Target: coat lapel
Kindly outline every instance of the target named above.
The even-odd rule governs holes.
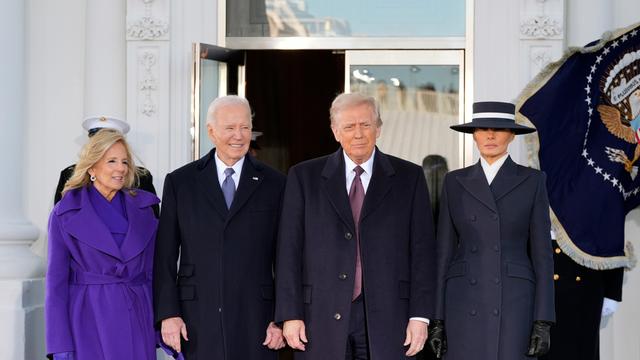
[[[96,213],[89,199],[88,188],[83,187],[69,196],[65,196],[64,203],[61,204],[60,209],[65,209],[76,208],[80,211],[69,215],[64,223],[65,230],[77,240],[102,252],[122,260],[121,251],[116,244],[109,230]]]
[[[523,182],[529,175],[525,174],[519,174],[517,165],[509,156],[501,167],[493,181],[491,187],[494,196],[495,202],[497,202]]]
[[[395,173],[395,172],[387,156],[376,148],[374,161],[372,175],[365,197],[360,222],[368,215],[375,210],[385,197],[391,188],[391,178]]]
[[[148,244],[153,238],[158,221],[151,213],[150,206],[157,203],[154,199],[150,199],[144,194],[140,193],[134,197],[131,194],[125,193],[125,204],[129,225],[127,233],[120,249],[122,254],[122,258],[125,263],[141,253],[146,248]]]
[[[200,193],[205,194],[206,197],[222,218],[226,219],[230,210],[227,208],[223,193],[220,187],[217,172],[216,163],[213,158],[215,151],[213,148],[205,158],[200,159],[200,163],[198,165],[199,172],[197,182],[198,186],[200,189]]]
[[[342,220],[349,228],[353,232],[355,232],[355,227],[346,189],[345,167],[342,147],[337,151],[328,157],[321,174],[324,180],[322,184],[323,189],[331,204]]]
[[[230,210],[229,208],[228,220],[232,218],[245,204],[262,182],[264,177],[261,172],[261,167],[254,160],[251,156],[246,155],[245,160],[243,164],[238,187],[236,192]]]
[[[465,175],[457,176],[456,178],[466,191],[470,193],[475,198],[482,203],[488,208],[497,214],[497,206],[483,170],[479,160],[476,164],[469,168]]]

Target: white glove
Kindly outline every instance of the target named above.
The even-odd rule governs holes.
[[[616,301],[605,297],[603,300],[603,304],[602,309],[601,316],[604,317],[610,316],[614,314],[614,313],[617,309],[620,303]]]

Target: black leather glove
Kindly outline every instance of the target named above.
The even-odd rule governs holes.
[[[428,335],[428,344],[431,350],[435,355],[437,359],[441,358],[447,350],[447,344],[445,331],[444,324],[444,320],[432,320],[429,326]]]
[[[535,320],[533,323],[528,350],[526,355],[530,357],[539,357],[546,354],[550,348],[550,331],[552,322],[539,320]]]

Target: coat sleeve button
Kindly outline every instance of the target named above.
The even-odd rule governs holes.
[[[341,314],[339,313],[335,313],[333,317],[334,317],[335,320],[340,320],[341,318]]]
[[[352,239],[353,235],[349,232],[346,232],[344,235],[345,239],[349,240]]]
[[[338,278],[341,280],[346,280],[347,278],[347,274],[341,273],[343,274],[339,274]]]

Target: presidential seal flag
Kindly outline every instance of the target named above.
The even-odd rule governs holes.
[[[629,245],[625,246],[624,233],[625,216],[640,203],[640,177],[637,172],[640,165],[640,23],[631,27],[608,33],[600,40],[581,48],[570,49],[560,61],[548,65],[527,87],[518,99],[518,121],[533,124],[537,129],[537,135],[529,135],[528,146],[535,147],[529,153],[537,157],[540,169],[547,173],[548,189],[552,220],[559,247],[576,262],[589,268],[602,270],[634,266],[634,259]]]

